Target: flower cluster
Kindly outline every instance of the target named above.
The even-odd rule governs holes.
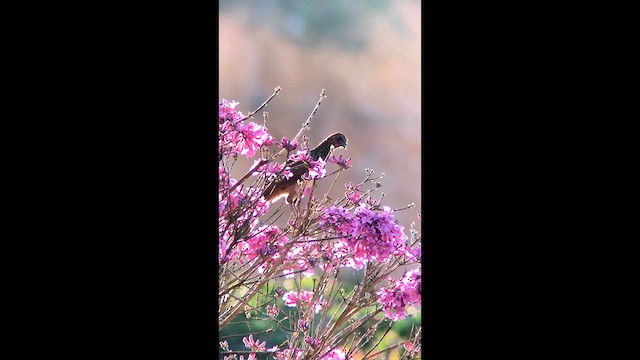
[[[412,304],[421,305],[421,267],[410,271],[405,274],[401,280],[394,279],[390,279],[390,287],[382,288],[376,293],[378,296],[378,302],[382,304],[386,316],[394,321],[400,320],[406,318],[406,306]]]
[[[291,307],[296,307],[299,302],[304,302],[309,303],[314,293],[305,290],[301,290],[300,292],[289,291],[282,296],[286,306]]]
[[[232,247],[239,239],[256,236],[252,241],[264,244],[265,238],[260,236],[262,229],[258,229],[252,233],[252,230],[258,226],[260,217],[268,211],[270,204],[257,189],[251,188],[244,190],[239,186],[234,186],[238,182],[234,178],[228,181],[228,187],[223,187],[219,188],[219,228],[218,232],[220,237],[219,242],[219,263],[223,264],[229,261],[245,249],[243,248]],[[221,184],[227,175],[220,175]],[[244,254],[248,256],[250,261],[253,257],[252,254]]]
[[[280,234],[280,228],[272,225],[270,226],[261,226],[253,235],[244,240],[238,242],[237,250],[241,253],[239,259],[240,263],[249,262],[253,260],[257,257],[266,257],[276,261],[279,255],[279,248],[283,247],[287,242],[287,238]]]
[[[363,355],[370,338],[365,337],[341,337],[338,332],[346,321],[354,329],[378,329],[388,317],[394,321],[406,318],[406,306],[420,305],[421,278],[420,269],[409,270],[400,280],[387,277],[401,266],[420,263],[420,242],[412,224],[410,244],[402,226],[398,225],[392,210],[368,195],[382,185],[375,183],[375,189],[366,189],[375,182],[369,169],[366,180],[356,185],[351,182],[345,184],[345,197],[332,203],[328,197],[318,199],[313,194],[317,182],[327,176],[327,163],[336,164],[342,171],[351,168],[351,157],[328,155],[314,160],[308,146],[309,139],[303,134],[300,144],[297,140],[306,126],[291,140],[285,137],[278,141],[261,125],[247,121],[249,117],[237,110],[238,102],[223,100],[219,103],[219,186],[218,190],[219,230],[219,326],[222,332],[227,325],[235,325],[238,317],[247,322],[268,321],[275,325],[269,331],[284,331],[280,323],[290,317],[292,333],[288,332],[286,341],[278,344],[288,344],[284,350],[277,345],[267,349],[266,341],[255,340],[251,333],[241,339],[248,351],[232,352],[227,341],[219,342],[227,360],[254,360],[260,355],[252,352],[268,352],[276,360],[293,359],[349,360]],[[308,203],[294,202],[289,207],[275,206],[261,195],[271,182],[302,174],[301,167],[305,170],[301,180],[316,180],[306,182],[301,198],[311,198]],[[362,269],[367,264],[364,280],[346,292],[336,280],[343,268]],[[244,174],[236,180],[230,174],[240,155],[247,158],[258,157]],[[364,308],[375,307],[372,317],[345,310],[346,317],[341,316],[336,301]],[[420,339],[416,338],[403,344],[407,352],[417,352],[420,348],[410,348]],[[282,159],[264,147],[273,145],[280,154],[287,153]],[[239,336],[231,346],[242,347]],[[385,277],[390,284],[380,288]],[[250,114],[257,113],[268,101]],[[328,193],[333,192],[334,180]],[[322,342],[332,338],[331,344]]]
[[[308,172],[301,177],[306,180],[316,179],[323,178],[326,174],[326,163],[321,157],[314,161],[313,160],[309,162],[309,167]]]
[[[224,99],[219,105],[219,152],[221,156],[233,156],[244,155],[248,158],[251,158],[261,146],[274,144],[275,140],[271,135],[267,133],[266,128],[253,122],[243,123],[244,115],[235,109],[239,103],[234,101],[230,102]]]
[[[308,170],[305,174],[301,177],[306,180],[317,179],[324,177],[326,174],[326,161],[320,157],[316,160],[313,159],[309,153],[308,149],[302,144],[301,146],[302,150],[299,150],[294,154],[289,157],[289,161],[293,163],[299,161],[307,164]]]
[[[313,239],[309,237],[305,237],[306,241],[292,244],[292,245],[286,255],[287,262],[292,267],[284,269],[285,278],[290,278],[294,277],[296,273],[300,272],[307,277],[313,276],[315,272],[314,269],[323,253],[328,247],[328,245],[321,245],[321,243],[313,241]]]
[[[396,223],[392,211],[387,206],[381,211],[372,210],[364,204],[356,208],[353,215],[346,209],[334,206],[327,209],[320,220],[320,226],[329,225],[337,236],[342,236],[343,244],[337,244],[338,248],[345,247],[349,255],[345,265],[360,270],[364,262],[373,260],[385,263],[393,254],[405,254],[407,237],[404,233],[404,228]]]
[[[299,292],[290,291],[283,295],[284,304],[288,307],[295,307],[299,306],[303,304],[307,305],[310,304],[313,296],[313,292],[302,290]],[[321,298],[311,304],[311,308],[317,313],[327,306],[327,300]]]
[[[350,182],[344,185],[347,191],[345,192],[345,196],[349,201],[355,205],[359,205],[360,204],[361,196],[359,192],[360,190],[361,185],[358,185],[360,184],[354,186],[352,182]]]

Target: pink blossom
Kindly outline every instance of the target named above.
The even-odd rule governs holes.
[[[289,161],[294,162],[301,161],[309,163],[313,161],[313,159],[303,145],[302,147],[304,149],[298,151],[294,154],[289,157]]]
[[[410,259],[414,261],[420,261],[421,257],[421,247],[419,244],[413,247],[414,248],[407,247],[405,255],[406,256]]]
[[[235,152],[241,155],[244,155],[248,158],[252,157],[260,146],[265,145],[271,145],[274,143],[274,139],[271,135],[267,133],[264,127],[253,122],[250,122],[242,127],[239,123],[237,127],[237,131],[233,140]]]
[[[354,204],[356,205],[360,204],[361,196],[359,192],[361,185],[357,185],[354,187],[352,182],[348,182],[350,183],[345,184],[345,186],[347,190],[345,193],[345,197]]]
[[[280,228],[273,225],[263,226],[255,231],[253,236],[249,236],[246,240],[238,242],[237,249],[243,254],[242,262],[251,261],[257,257],[266,257],[275,260],[278,252],[278,249],[286,244],[287,240],[285,236],[280,234]]]
[[[320,360],[347,360],[346,355],[346,353],[342,350],[337,348],[332,350],[327,354],[321,357]],[[352,359],[350,356],[349,360]]]
[[[246,347],[251,350],[254,351],[265,351],[266,347],[266,341],[262,343],[261,344],[259,340],[254,341],[253,336],[254,335],[249,335],[249,336],[248,340],[247,337],[243,337],[243,341]]]
[[[270,204],[262,195],[261,191],[254,187],[245,188],[237,185],[231,192],[228,187],[219,189],[219,200],[225,205],[220,207],[219,220],[220,264],[230,261],[234,250],[240,251],[238,260],[242,263],[253,260],[256,256],[271,256],[272,260],[277,258],[277,247],[281,244],[286,242],[286,238],[267,232],[263,233],[264,228],[258,228],[259,218],[269,210]],[[240,241],[234,249],[228,249],[228,244],[234,243],[234,239],[247,239],[244,241]],[[230,179],[228,185],[232,187],[238,182],[234,179]],[[278,228],[274,226],[270,229],[277,232]],[[257,242],[259,246],[251,247]]]
[[[406,318],[406,311],[405,306],[413,304],[420,305],[421,301],[421,269],[419,268],[410,271],[405,274],[401,280],[390,279],[390,286],[379,289],[376,293],[378,296],[378,302],[382,304],[385,316],[395,321]]]
[[[255,354],[251,353],[253,354],[249,354],[249,355],[247,358],[247,360],[256,360],[256,358]],[[224,360],[231,360],[235,359],[235,355],[231,355],[230,356],[226,356],[225,355]],[[244,355],[240,355],[240,360],[244,360]]]
[[[222,123],[226,121],[237,122],[243,119],[244,117],[241,112],[235,110],[236,106],[240,103],[235,101],[230,101],[223,99],[219,104],[219,123]]]
[[[267,313],[270,317],[276,318],[278,316],[280,309],[275,305],[277,304],[273,304],[271,308],[268,306],[266,307]]]
[[[340,207],[332,206],[324,211],[323,215],[320,219],[319,224],[322,228],[327,225],[338,235],[342,235],[349,236],[352,232],[351,220],[353,217],[347,209]]]
[[[299,292],[290,291],[283,295],[283,299],[286,306],[291,307],[296,307],[298,304],[300,302],[309,304],[313,296],[313,292],[303,290]]]
[[[289,151],[292,151],[296,149],[298,144],[297,138],[296,140],[294,137],[293,141],[289,141],[286,137],[283,137],[280,143],[277,144],[278,146],[283,148]]]
[[[406,341],[408,342],[404,342],[403,345],[404,349],[408,352],[417,352],[420,350],[420,346],[418,343],[418,346],[414,346],[414,344],[410,341]]]
[[[337,159],[334,154],[327,160],[332,163],[338,164],[341,168],[348,169],[352,166],[350,165],[351,161],[351,156],[347,159],[343,158],[343,157],[342,153]]]
[[[320,345],[321,341],[320,339],[316,339],[309,337],[311,336],[306,336],[305,338],[305,342],[309,344],[311,347],[315,349],[316,348]]]
[[[297,293],[292,291],[290,291],[286,293],[282,296],[286,306],[291,307],[296,307],[298,300]]]
[[[223,156],[231,156],[244,155],[248,158],[252,157],[261,146],[272,145],[276,140],[268,133],[265,127],[252,122],[243,125],[244,115],[234,109],[238,104],[236,101],[230,102],[224,99],[219,105],[219,153]]]
[[[313,296],[313,293],[309,291],[303,290],[301,290],[298,294],[298,299],[301,301],[308,303],[310,302]]]
[[[306,242],[296,243],[290,247],[286,255],[287,263],[292,265],[283,271],[286,277],[290,278],[295,276],[295,274],[302,272],[303,276],[310,277],[315,274],[315,267],[317,263],[317,259],[321,256],[321,249],[318,242],[308,241],[314,239],[310,237],[305,237]]]
[[[291,359],[298,360],[302,359],[303,353],[299,349],[295,349],[287,348],[287,349],[280,351],[275,352],[273,356],[275,360],[289,360]]]
[[[405,253],[405,246],[407,238],[404,232],[404,228],[396,223],[392,211],[386,207],[381,211],[373,211],[363,204],[356,208],[353,215],[343,208],[333,206],[325,210],[320,220],[321,227],[326,225],[339,236],[344,236],[342,241],[348,247],[348,256],[344,262],[345,266],[349,266],[359,270],[364,262],[373,260],[383,262],[388,260],[391,255]]]
[[[303,176],[304,179],[318,179],[324,177],[326,174],[326,162],[320,157],[319,156],[318,160],[309,162],[309,167],[308,172],[304,175]]]
[[[320,299],[313,304],[312,307],[315,313],[317,313],[319,312],[328,305],[328,301],[325,299]]]
[[[281,164],[277,163],[268,163],[264,164],[257,168],[255,170],[252,174],[253,176],[257,176],[263,173],[265,174],[267,178],[276,176],[280,176],[288,179],[293,176],[290,168],[286,167],[283,169]],[[251,169],[253,169],[262,161],[258,159],[253,162]]]

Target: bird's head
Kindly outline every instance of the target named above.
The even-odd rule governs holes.
[[[336,133],[328,137],[329,143],[335,147],[335,148],[342,147],[346,148],[347,146],[347,138],[341,133]]]

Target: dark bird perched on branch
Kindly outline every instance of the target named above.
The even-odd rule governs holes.
[[[273,203],[281,198],[286,196],[286,203],[291,204],[297,197],[296,187],[297,183],[309,169],[309,163],[302,161],[294,161],[290,160],[284,165],[290,168],[293,175],[288,179],[278,179],[268,185],[262,195],[269,201]],[[341,133],[336,133],[331,135],[324,140],[316,147],[309,152],[310,157],[315,161],[321,157],[326,161],[328,156],[333,148],[347,147],[347,138]]]

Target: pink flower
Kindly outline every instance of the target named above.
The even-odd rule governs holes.
[[[350,162],[351,164],[351,156],[347,159],[343,158],[343,157],[342,153],[337,159],[333,154],[328,160],[329,162],[338,164],[340,167],[346,170],[350,168],[351,167]]]
[[[280,351],[275,352],[273,356],[275,360],[289,360],[291,359],[298,360],[302,359],[303,354],[300,350],[296,349],[287,348],[286,350]]]
[[[248,158],[252,157],[260,146],[265,145],[271,145],[274,143],[274,139],[271,135],[267,133],[264,127],[253,122],[250,122],[243,126],[238,123],[236,136],[233,139],[234,147],[235,151],[241,155],[244,155]]]
[[[342,350],[337,348],[332,350],[327,354],[321,357],[320,360],[347,360],[346,355],[346,353]],[[352,359],[351,357],[348,359]]]
[[[219,123],[223,123],[227,121],[233,122],[237,122],[243,119],[244,117],[241,112],[235,110],[236,106],[240,103],[235,101],[230,101],[223,99],[219,104]]]
[[[280,310],[274,303],[271,308],[268,306],[266,307],[267,311],[267,314],[271,317],[276,318],[278,315]]]
[[[257,176],[263,173],[268,177],[273,176],[282,175],[287,178],[287,179],[293,175],[288,167],[284,171],[279,163],[266,163],[255,169],[255,170],[252,174],[253,176]],[[253,169],[259,164],[261,160],[256,159],[250,169]]]
[[[219,105],[219,151],[221,156],[231,156],[244,155],[248,158],[252,157],[261,146],[270,145],[275,144],[275,139],[269,134],[264,127],[252,122],[243,125],[244,115],[234,109],[239,104],[234,101],[230,102],[224,99]]]
[[[286,137],[283,137],[280,143],[277,145],[289,151],[292,151],[296,149],[298,144],[298,143],[297,139],[293,139],[293,141],[289,141]]]
[[[266,347],[266,341],[261,344],[259,340],[254,341],[253,336],[251,335],[250,334],[248,340],[247,337],[243,337],[243,341],[246,347],[251,350],[254,351],[265,351]]]
[[[352,182],[348,182],[350,183],[345,184],[346,190],[345,195],[349,201],[356,205],[360,204],[361,196],[359,192],[361,185],[356,185],[354,189],[354,187]]]
[[[325,210],[319,222],[320,226],[324,227],[326,225],[336,233],[336,235],[343,235],[347,236],[351,234],[353,229],[351,224],[352,216],[347,209],[340,207],[332,206]]]
[[[361,269],[363,262],[373,260],[383,262],[388,260],[391,255],[405,253],[406,236],[402,226],[397,225],[392,212],[389,208],[385,207],[383,211],[375,211],[368,208],[365,204],[361,204],[352,215],[344,208],[333,206],[325,210],[320,220],[320,226],[326,226],[339,236],[345,236],[342,240],[334,243],[334,247],[340,246],[341,241],[349,249],[346,253],[347,257],[344,262],[345,266]],[[342,250],[335,247],[335,251]]]
[[[405,255],[406,256],[410,259],[414,261],[420,261],[421,257],[421,247],[419,244],[411,248],[407,247]]]
[[[420,305],[421,301],[421,269],[419,268],[407,272],[400,281],[394,279],[390,280],[391,286],[379,289],[376,293],[378,296],[378,302],[382,304],[385,316],[395,321],[406,318],[406,313],[405,306],[412,304]]]
[[[283,299],[285,303],[286,306],[291,307],[296,307],[298,300],[297,293],[292,291],[289,291],[283,295]]]
[[[320,344],[321,343],[320,339],[316,339],[309,337],[311,336],[306,336],[305,338],[305,342],[309,344],[313,349],[317,348]]]
[[[309,162],[310,167],[309,168],[308,172],[304,175],[303,176],[304,179],[318,179],[324,177],[326,174],[326,163],[321,157],[317,159],[319,160]]]
[[[298,294],[298,299],[301,301],[308,303],[310,302],[313,296],[313,293],[309,291],[303,290],[301,290]]]
[[[285,301],[285,305],[289,307],[296,307],[298,304],[298,302],[310,303],[313,293],[302,289],[299,293],[293,292],[295,291],[290,291],[283,295],[283,300]]]
[[[247,358],[247,360],[256,360],[256,358],[255,354],[251,353]],[[230,360],[235,359],[235,355],[232,355],[228,357],[226,356],[225,355],[224,360]],[[244,355],[240,355],[240,360],[244,360]]]
[[[279,227],[272,225],[267,226],[262,226],[254,231],[254,235],[249,237],[244,241],[239,241],[237,248],[242,254],[244,256],[243,261],[251,261],[257,257],[266,257],[275,260],[278,252],[278,249],[286,244],[287,238],[280,233]]]
[[[304,146],[302,146],[303,150],[298,150],[295,155],[290,155],[289,160],[293,162],[299,161],[303,161],[309,163],[313,161],[313,159],[310,155],[306,149],[304,149]]]
[[[414,344],[412,342],[408,341],[406,342],[404,342],[403,345],[404,349],[408,352],[417,352],[420,350],[420,346],[415,346],[414,348]]]
[[[322,310],[322,309],[328,305],[328,301],[325,299],[320,299],[320,300],[315,302],[312,307],[314,311],[316,314]]]

